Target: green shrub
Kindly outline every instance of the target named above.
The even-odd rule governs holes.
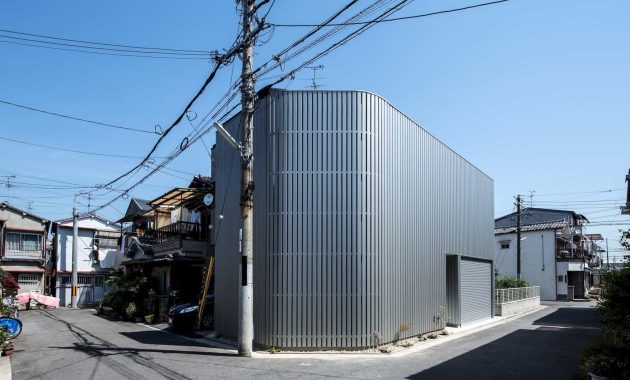
[[[601,316],[604,324],[603,335],[595,344],[585,351],[581,363],[581,368],[584,372],[588,372],[613,379],[622,379],[630,378],[630,291],[630,262],[626,261],[622,269],[605,272],[603,276],[602,298],[597,307],[597,311]],[[630,250],[630,230],[622,232],[620,243],[626,249]]]
[[[132,302],[133,303],[129,303],[126,308],[125,313],[128,318],[132,318],[136,316],[137,312],[137,308],[136,304]]]
[[[532,286],[528,282],[523,279],[519,279],[514,277],[504,276],[506,277],[501,277],[497,276],[495,280],[495,289],[516,288],[527,287]]]

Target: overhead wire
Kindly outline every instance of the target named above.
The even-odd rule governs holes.
[[[29,142],[0,136],[0,140],[2,140],[19,144],[41,148],[46,149],[78,154],[107,157],[114,158],[125,158],[136,159],[143,158],[142,156],[126,155],[113,154],[96,152],[91,152],[59,147],[52,146],[34,143]]]
[[[0,43],[12,44],[15,45],[33,47],[48,49],[53,50],[65,51],[92,54],[112,56],[133,57],[137,58],[160,59],[185,60],[203,60],[207,61],[209,57],[185,57],[163,56],[132,54],[113,53],[109,52],[93,51],[59,47],[39,45],[32,43],[17,42],[15,41],[0,40]]]
[[[178,49],[169,48],[153,47],[136,46],[132,45],[116,44],[100,42],[72,39],[57,37],[49,36],[38,34],[22,32],[4,29],[0,29],[0,32],[34,37],[79,43],[96,45],[100,45],[118,47],[131,48],[135,49],[152,50],[156,50],[176,52],[199,53],[204,53],[208,54],[211,52],[204,50]]]
[[[508,0],[498,0],[496,1],[476,4],[468,6],[427,13],[422,14],[398,17],[380,20],[376,23],[383,23],[414,19],[426,17],[455,12],[493,5],[510,1]],[[273,24],[274,27],[310,27],[319,26],[319,24]],[[365,25],[371,22],[367,21],[365,22],[352,22],[340,24],[333,23],[324,26],[331,27],[343,25]]]
[[[113,124],[100,122],[83,118],[76,117],[54,112],[44,110],[29,106],[19,104],[5,100],[0,100],[0,103],[3,104],[49,115],[63,118],[92,124],[100,126],[125,130],[142,133],[151,134],[159,134],[158,131],[145,130],[117,125]]]

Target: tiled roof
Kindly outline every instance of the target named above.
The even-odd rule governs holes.
[[[542,223],[521,225],[521,231],[523,232],[543,230],[552,230],[562,228],[566,226],[566,222],[562,220],[554,221]],[[518,228],[515,226],[511,226],[509,227],[505,227],[495,228],[494,231],[495,235],[502,234],[515,233]]]

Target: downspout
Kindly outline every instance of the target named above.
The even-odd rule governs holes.
[[[557,299],[557,294],[558,296],[557,289],[558,284],[557,267],[557,258],[556,254],[557,250],[557,233],[558,229],[554,229],[554,249],[553,253],[554,261],[554,269],[555,277],[554,275],[555,291],[555,295],[554,297],[556,301]]]

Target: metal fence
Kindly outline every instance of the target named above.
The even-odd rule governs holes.
[[[495,304],[499,304],[498,305],[536,297],[540,297],[540,286],[534,286],[530,287],[513,288],[495,289]]]

